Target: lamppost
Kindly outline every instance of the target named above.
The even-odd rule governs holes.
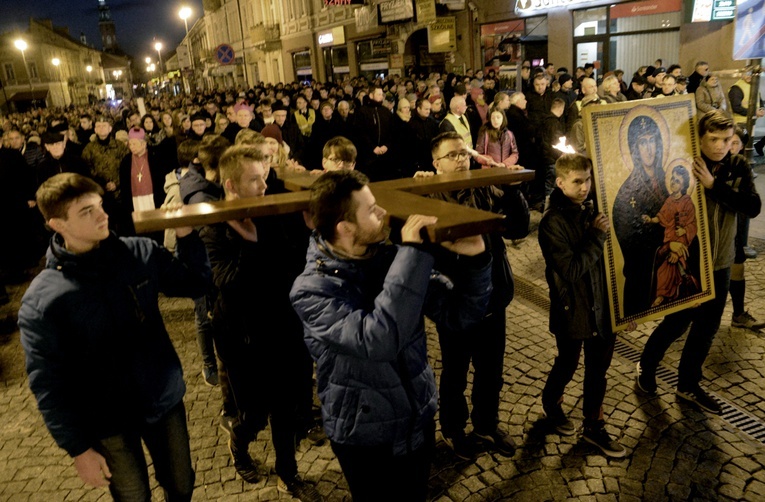
[[[25,57],[25,51],[28,47],[28,44],[22,39],[18,39],[14,41],[15,47],[21,51],[22,58],[23,62],[25,68],[29,83],[30,91],[33,95],[33,88],[31,79],[31,75]],[[34,102],[33,96],[30,96],[30,101]]]
[[[162,43],[157,41],[154,45],[154,49],[157,51],[158,55],[158,67],[161,74],[162,71],[162,64],[161,51],[163,47]]]
[[[92,93],[91,92],[91,76],[93,68],[91,65],[87,65],[86,70],[88,74],[87,80],[87,84],[86,88],[88,96],[87,97],[89,105],[91,101],[90,97]]]
[[[61,87],[63,104],[64,108],[66,105],[65,92],[63,84],[63,76],[62,71],[60,67],[61,62],[59,58],[52,58],[51,63],[58,69],[59,75],[59,82]]]
[[[184,22],[185,29],[186,35],[186,42],[188,54],[190,65],[192,72],[192,85],[195,80],[193,77],[194,71],[194,62],[191,48],[191,44],[188,35],[188,19],[192,14],[191,8],[187,6],[183,6],[179,11],[179,16]],[[191,84],[188,86],[191,87]]]

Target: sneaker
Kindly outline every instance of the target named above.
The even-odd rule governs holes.
[[[516,448],[516,444],[507,431],[499,427],[489,433],[483,433],[474,430],[473,434],[482,441],[485,445],[489,446],[502,455],[507,457],[511,457],[515,454]]]
[[[600,420],[596,425],[590,426],[585,426],[583,437],[584,440],[600,449],[603,454],[612,458],[623,458],[627,453],[625,448],[619,443],[613,439],[605,429],[605,424]]]
[[[560,408],[554,412],[544,412],[548,424],[559,434],[563,436],[570,436],[576,433],[576,428],[574,424],[564,413]]]
[[[286,481],[281,478],[278,479],[277,486],[278,490],[289,494],[293,497],[303,502],[322,502],[324,499],[319,493],[313,485],[303,480],[299,476],[295,476],[293,479]]]
[[[305,436],[308,442],[313,446],[321,446],[327,441],[327,437],[321,425],[315,425],[306,431]]]
[[[759,322],[747,311],[740,314],[732,316],[731,326],[741,328],[749,329],[754,331],[758,331],[763,328],[765,328],[765,322]]]
[[[442,435],[444,442],[453,452],[455,456],[463,460],[471,460],[476,456],[477,452],[475,443],[467,436],[462,432],[461,432],[452,436]]]
[[[203,378],[206,384],[211,387],[219,386],[219,378],[218,374],[217,367],[213,366],[204,366],[202,374]]]
[[[249,454],[245,445],[237,445],[233,439],[229,439],[228,444],[236,472],[241,476],[243,480],[249,483],[256,483],[261,480],[261,476],[258,471],[256,463]]]
[[[707,411],[714,414],[720,414],[722,411],[720,404],[698,385],[695,388],[686,390],[677,389],[676,394],[679,398],[689,403],[695,404],[703,410]]]
[[[743,252],[746,258],[749,259],[753,259],[757,258],[758,254],[756,250],[748,246],[744,246],[743,248]]]
[[[657,389],[657,384],[654,376],[649,375],[642,370],[640,362],[636,363],[636,375],[635,379],[637,388],[643,393],[647,395],[652,397],[656,395]]]

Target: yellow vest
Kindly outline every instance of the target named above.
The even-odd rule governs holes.
[[[751,85],[742,79],[733,84],[741,89],[743,96],[741,104],[743,108],[748,108],[749,104],[749,97]],[[736,124],[745,124],[748,117],[740,115],[736,113],[733,113],[733,118]],[[759,102],[759,95],[757,101],[756,99],[755,110],[758,106]]]
[[[462,117],[466,125],[464,125],[460,122],[459,118],[450,112],[446,116],[444,119],[450,122],[454,128],[454,129],[463,139],[468,148],[473,148],[472,136],[469,128],[467,118],[463,115]]]
[[[309,114],[308,118],[304,117],[297,109],[294,113],[296,120],[298,126],[303,136],[311,136],[312,126],[315,121],[315,111],[309,107],[308,110]]]

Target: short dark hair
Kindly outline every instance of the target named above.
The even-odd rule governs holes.
[[[352,163],[356,161],[357,154],[357,150],[353,142],[342,136],[336,136],[327,141],[324,146],[322,152],[323,158],[328,158],[333,152],[338,159],[348,163]]]
[[[719,110],[713,110],[703,115],[699,121],[698,126],[698,135],[700,139],[708,132],[713,132],[724,131],[730,129],[735,129],[735,122]]]
[[[219,179],[218,165],[221,157],[232,144],[225,137],[218,135],[208,135],[203,138],[199,145],[197,156],[205,171],[216,172],[215,180]]]
[[[592,161],[587,157],[578,153],[570,153],[568,154],[564,154],[556,160],[555,167],[555,174],[557,178],[565,178],[570,172],[579,171],[592,171]]]
[[[431,143],[431,155],[434,156],[440,147],[443,142],[451,140],[465,140],[460,134],[455,131],[448,131],[439,134],[435,137],[433,139]]]
[[[36,202],[46,222],[53,218],[67,219],[68,209],[72,202],[87,194],[94,193],[103,196],[103,190],[96,182],[89,178],[75,173],[60,173],[43,182],[36,192]]]
[[[336,236],[336,225],[342,221],[356,222],[355,217],[356,206],[353,201],[352,193],[363,189],[369,183],[369,179],[363,174],[354,170],[342,170],[323,173],[311,186],[311,195],[309,205],[313,224],[320,236],[329,242],[333,242]]]
[[[177,148],[178,165],[182,167],[187,167],[197,156],[199,141],[190,139],[187,139],[180,143]]]

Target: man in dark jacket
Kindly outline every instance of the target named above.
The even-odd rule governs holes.
[[[505,456],[512,456],[515,451],[515,444],[506,429],[500,425],[498,416],[500,395],[503,384],[503,376],[506,333],[506,309],[514,295],[514,281],[501,232],[485,235],[486,246],[492,256],[492,293],[486,315],[479,322],[467,329],[457,329],[437,323],[443,365],[440,382],[440,420],[442,436],[457,457],[471,459],[475,452],[473,440],[464,434],[469,412],[465,396],[469,366],[472,359],[474,371],[471,399],[473,434],[477,441]],[[438,174],[467,171],[470,165],[469,156],[463,138],[456,131],[439,134],[433,141],[432,150],[433,164]],[[478,209],[501,213],[504,209],[498,188],[482,187],[446,193],[433,194],[434,198]],[[440,265],[437,256],[436,267]]]
[[[375,86],[371,86],[369,92],[367,103],[359,109],[355,122],[355,143],[358,149],[358,159],[357,168],[368,176],[371,181],[378,181],[399,178],[400,174],[396,165],[391,165],[389,150],[391,148],[393,135],[391,127],[393,120],[391,112],[386,108],[382,106],[384,95],[382,88]]]
[[[276,454],[275,469],[278,476],[278,488],[305,502],[320,500],[315,488],[298,477],[295,449],[299,406],[307,381],[309,387],[312,375],[312,364],[302,337],[301,325],[289,301],[290,287],[302,268],[299,256],[306,249],[293,242],[294,226],[285,223],[285,217],[277,216],[226,222],[205,227],[201,234],[207,248],[218,293],[213,310],[213,320],[219,357],[223,360],[240,416],[233,424],[229,447],[236,471],[247,482],[256,484],[262,477],[248,450],[249,445],[270,420],[272,441]],[[223,154],[219,163],[220,176],[227,200],[262,197],[266,190],[265,158],[261,149],[253,146],[233,146]],[[257,319],[268,319],[261,324]]]
[[[590,190],[592,181],[591,162],[581,154],[565,154],[556,161],[556,186],[550,197],[550,201],[539,227],[539,242],[546,265],[545,273],[550,292],[550,331],[555,335],[558,352],[543,391],[543,409],[552,427],[561,435],[573,435],[576,429],[561,407],[565,388],[574,376],[583,348],[585,355],[584,402],[584,440],[599,448],[605,455],[615,458],[625,457],[627,451],[605,431],[602,406],[606,390],[606,373],[611,363],[615,341],[615,336],[611,328],[606,289],[603,249],[609,227],[608,219],[603,213],[595,214]]]
[[[109,488],[116,500],[150,500],[151,492],[142,444],[142,439],[152,457],[157,479],[168,500],[191,501],[194,479],[183,398],[185,387],[180,362],[163,323],[156,298],[160,292],[170,296],[199,296],[210,284],[210,271],[203,245],[191,228],[177,228],[178,259],[148,238],[119,238],[109,232],[108,217],[101,207],[101,188],[94,181],[71,172],[53,176],[37,191],[37,203],[48,225],[55,231],[48,251],[46,268],[34,279],[22,300],[19,322],[30,387],[35,395],[44,420],[56,443],[74,458],[75,469],[87,485]]]
[[[68,142],[62,134],[58,132],[47,132],[42,135],[43,146],[46,152],[43,160],[37,168],[36,179],[36,187],[39,187],[45,181],[56,174],[67,172],[72,172],[87,176],[90,172],[81,157],[68,146]]]
[[[415,105],[415,110],[410,121],[410,125],[412,132],[412,136],[407,144],[411,148],[406,154],[415,164],[413,173],[403,173],[407,176],[413,175],[416,171],[433,171],[432,158],[430,147],[431,142],[439,133],[439,123],[431,117],[431,102],[426,98],[418,98]]]
[[[424,246],[419,231],[436,220],[433,216],[411,215],[401,230],[401,246],[381,244],[389,236],[384,224],[385,209],[378,207],[363,173],[344,170],[324,173],[313,185],[310,205],[315,229],[306,258],[306,267],[293,286],[289,297],[303,323],[305,342],[316,363],[317,382],[325,430],[349,485],[353,500],[425,500],[435,433],[433,419],[438,401],[433,372],[428,362],[423,314],[451,329],[463,329],[484,317],[491,289],[490,258],[480,236],[458,240],[447,246]],[[456,266],[450,279],[433,272],[434,258],[429,251],[442,250]]]
[[[751,170],[743,156],[729,154],[735,123],[722,112],[716,110],[703,115],[697,124],[701,156],[694,159],[693,172],[696,179],[705,189],[706,204],[713,261],[715,299],[695,308],[689,308],[666,316],[648,339],[637,367],[637,387],[647,394],[655,394],[657,387],[655,376],[659,364],[670,345],[690,328],[678,367],[677,397],[686,402],[694,404],[703,410],[716,414],[721,413],[721,406],[699,385],[702,378],[702,368],[720,324],[728,293],[732,266],[735,256],[735,238],[737,231],[737,213],[754,219],[761,211],[761,199],[754,186]],[[674,242],[670,248],[676,259],[688,257],[689,248],[680,242]]]

